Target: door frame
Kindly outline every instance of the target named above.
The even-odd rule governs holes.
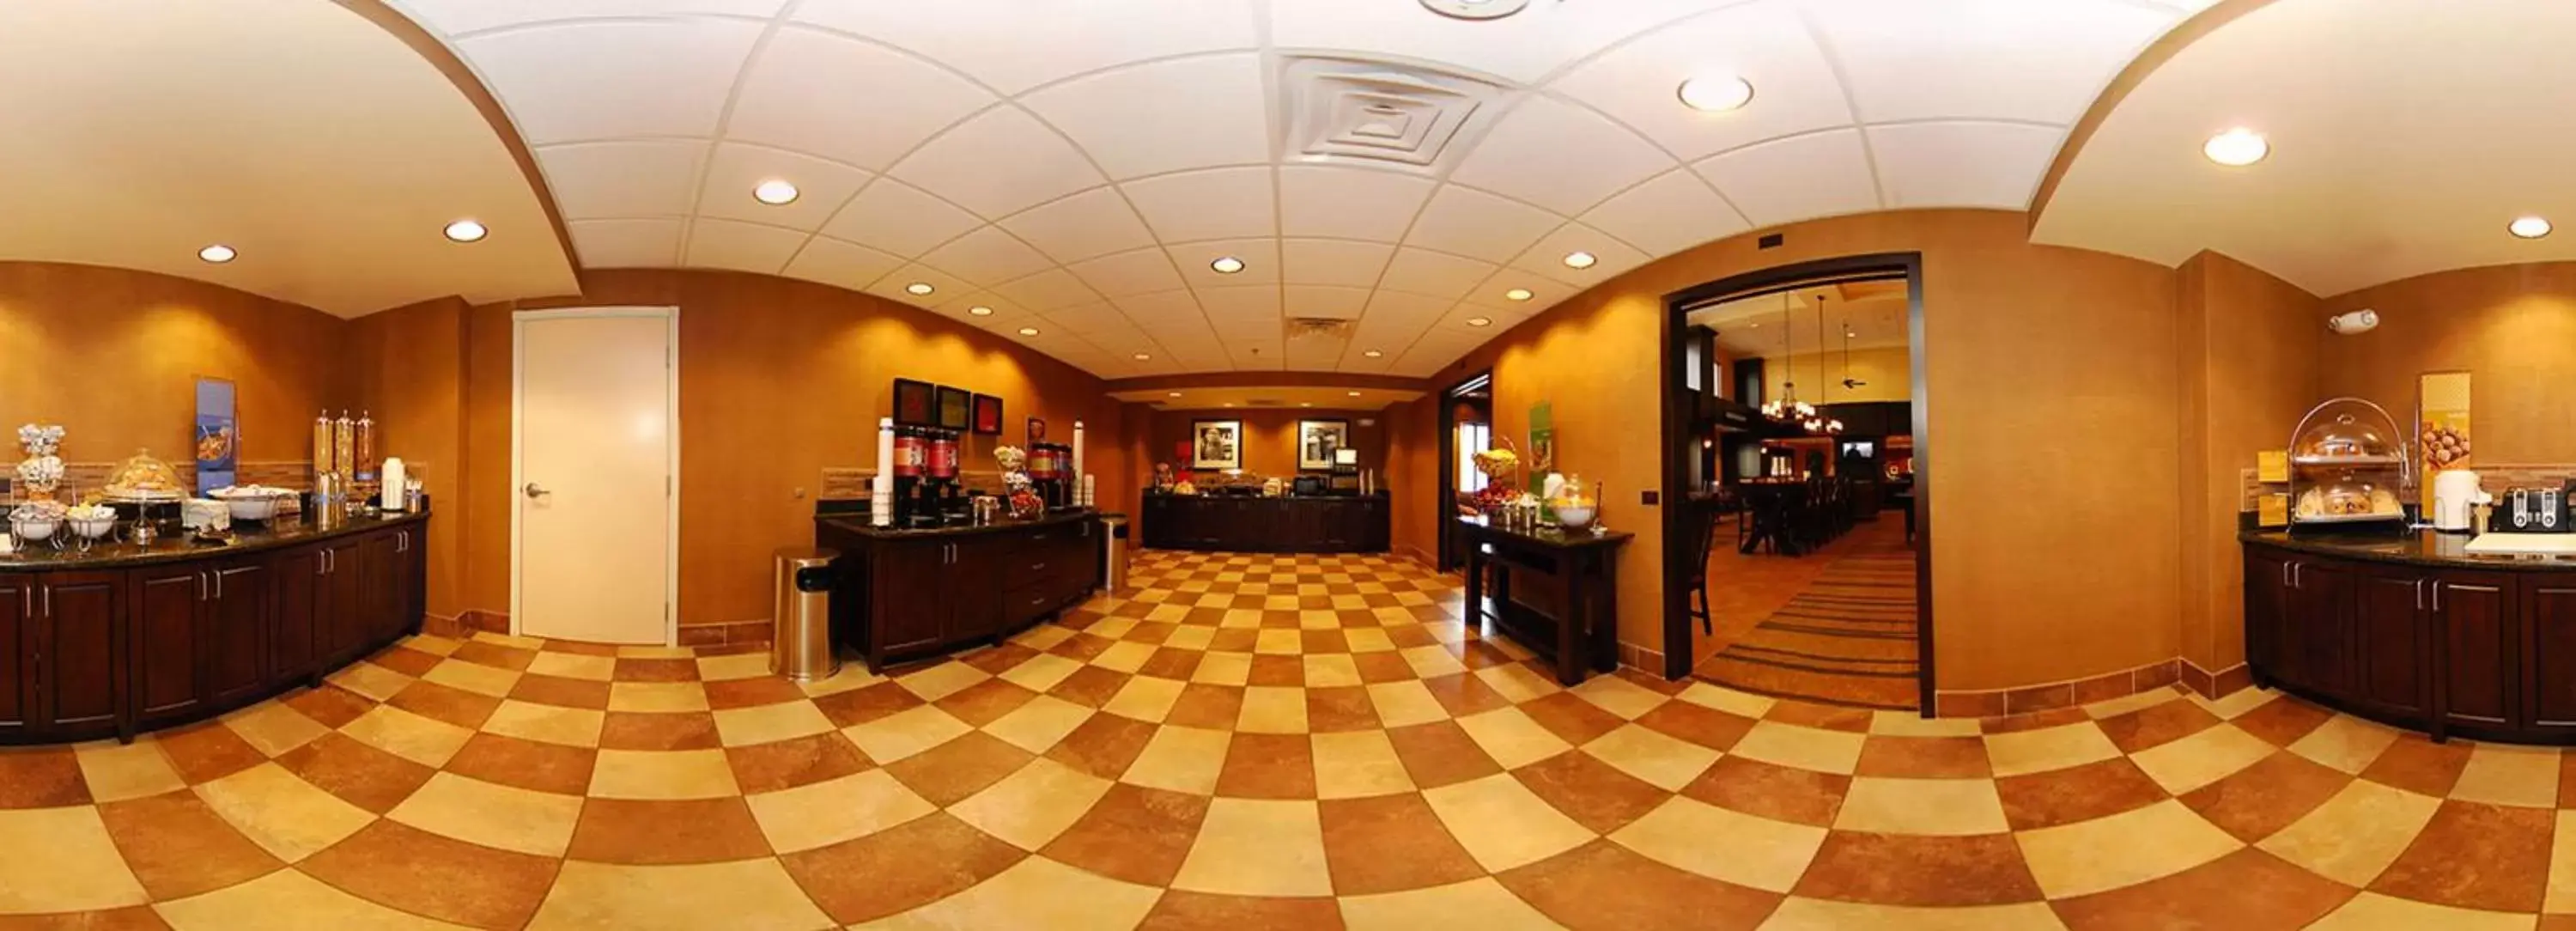
[[[524,394],[524,327],[528,322],[575,318],[657,318],[666,322],[666,385],[667,461],[670,486],[667,495],[663,646],[676,646],[679,561],[681,435],[678,306],[608,306],[514,311],[512,323],[512,367],[510,481],[507,492],[510,503],[510,634],[523,636],[521,560],[523,535],[522,521]]]
[[[1687,609],[1689,561],[1696,549],[1687,538],[1687,470],[1684,456],[1693,454],[1682,357],[1689,308],[1716,299],[1791,289],[1822,279],[1877,274],[1903,276],[1907,283],[1911,421],[1914,441],[1917,575],[1918,711],[1926,719],[1936,714],[1933,578],[1932,464],[1922,256],[1920,252],[1887,252],[1829,258],[1753,270],[1680,290],[1664,296],[1665,320],[1660,336],[1662,465],[1663,593],[1665,676],[1675,681],[1690,675],[1693,631]]]
[[[1456,395],[1471,385],[1482,382],[1488,395],[1490,409],[1492,369],[1486,368],[1462,377],[1442,389],[1437,398],[1440,407],[1436,417],[1440,432],[1438,444],[1439,467],[1437,471],[1438,497],[1434,519],[1435,536],[1434,569],[1445,572],[1464,568],[1464,553],[1454,552],[1457,548],[1451,531],[1457,514],[1456,429]],[[1488,410],[1489,425],[1494,414]]]

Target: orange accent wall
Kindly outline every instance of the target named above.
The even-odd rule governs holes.
[[[468,303],[451,296],[374,314],[348,322],[348,357],[357,404],[376,418],[379,456],[404,458],[408,475],[421,481],[431,500],[437,525],[428,542],[427,612],[453,618],[464,608],[465,553],[471,516],[462,505],[467,462],[464,429]]]
[[[1494,374],[1498,435],[1521,436],[1531,403],[1553,401],[1561,469],[1607,483],[1604,522],[1639,534],[1619,563],[1620,640],[1662,651],[1660,511],[1640,504],[1639,493],[1660,485],[1660,358],[1664,294],[1759,268],[1854,254],[1919,251],[1923,258],[1926,311],[1929,443],[1938,687],[1979,690],[2051,682],[2125,669],[2178,655],[2180,523],[2173,506],[2180,457],[2174,275],[2170,269],[2137,260],[2027,242],[2025,215],[1997,210],[1889,211],[1782,227],[1784,246],[1757,251],[1753,233],[1710,243],[1619,276],[1519,325],[1432,379],[1436,384],[1490,365]]]
[[[1384,412],[1388,448],[1383,473],[1391,501],[1391,551],[1434,565],[1437,558],[1437,534],[1448,511],[1439,502],[1439,398],[1429,397],[1388,407]]]
[[[1187,469],[1189,461],[1173,458],[1176,444],[1191,439],[1194,420],[1233,420],[1242,422],[1241,454],[1243,471],[1267,477],[1293,478],[1299,473],[1297,424],[1302,420],[1341,420],[1349,423],[1351,442],[1359,452],[1361,467],[1383,470],[1387,452],[1385,417],[1380,411],[1254,408],[1244,409],[1153,411],[1146,448],[1149,458],[1145,466],[1148,476],[1154,462],[1172,462],[1177,469]]]
[[[2329,316],[2367,307],[2378,311],[2382,322],[2375,331],[2355,336],[2334,336],[2318,330],[2322,348],[2322,391],[2326,396],[2357,395],[2379,403],[2402,421],[2412,416],[2417,375],[2434,371],[2466,370],[2473,373],[2473,464],[2576,464],[2576,392],[2568,389],[2569,374],[2576,371],[2576,261],[2462,269],[2419,276],[2328,298],[2322,311]]]

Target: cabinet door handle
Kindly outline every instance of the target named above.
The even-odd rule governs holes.
[[[1033,564],[1030,568],[1030,572],[1039,572],[1044,570],[1047,566],[1047,564],[1043,562]]]
[[[2432,610],[2437,614],[2442,611],[2441,598],[2442,584],[2437,580],[2432,583]]]
[[[52,616],[51,609],[51,586],[47,586],[44,590],[42,600],[43,612],[43,616],[50,618]]]
[[[195,574],[198,601],[203,602],[207,600],[209,586],[205,571],[200,571]]]
[[[212,573],[214,585],[214,598],[218,600],[223,600],[223,573],[220,569]]]
[[[2420,611],[2424,610],[2425,602],[2424,588],[2426,580],[2418,578],[2413,584],[2416,610]]]

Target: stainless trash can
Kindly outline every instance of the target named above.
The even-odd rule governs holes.
[[[831,639],[829,598],[834,579],[832,564],[839,556],[836,550],[806,547],[780,548],[775,555],[775,596],[773,641],[770,666],[772,673],[802,682],[829,678],[838,671],[838,659]]]
[[[1128,531],[1126,515],[1120,514],[1109,514],[1102,517],[1105,528],[1103,539],[1104,552],[1103,565],[1103,576],[1106,592],[1113,596],[1120,596],[1126,587],[1127,570],[1125,544]]]

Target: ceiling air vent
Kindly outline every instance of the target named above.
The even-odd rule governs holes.
[[[1292,339],[1307,338],[1322,338],[1337,339],[1346,338],[1354,321],[1345,319],[1310,317],[1294,317],[1287,320],[1288,337]]]
[[[1247,406],[1256,408],[1273,407],[1285,407],[1287,402],[1274,398],[1252,398],[1247,401]]]
[[[1418,66],[1344,58],[1288,55],[1282,58],[1280,87],[1287,160],[1310,162],[1357,158],[1431,174],[1439,172],[1453,142],[1494,117],[1503,87],[1485,79]]]

